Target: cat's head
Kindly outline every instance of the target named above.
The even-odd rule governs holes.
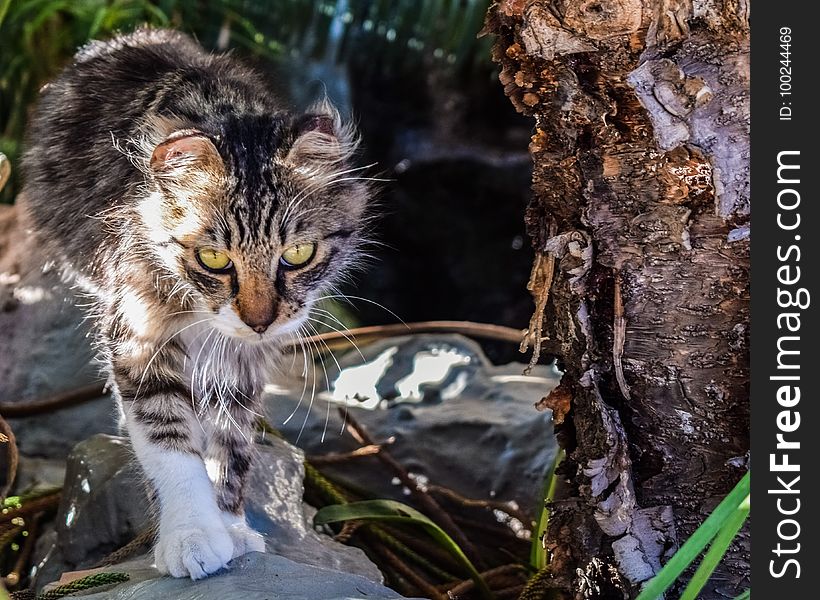
[[[311,306],[356,260],[361,243],[368,188],[360,171],[349,163],[357,143],[353,129],[343,124],[337,112],[325,101],[299,117],[284,113],[222,118],[217,124],[191,124],[160,120],[153,127],[165,129],[162,141],[153,145],[145,168],[149,189],[138,209],[146,232],[171,281],[165,288],[169,296],[185,297],[187,305],[224,335],[252,342],[272,341],[297,329],[308,319]]]

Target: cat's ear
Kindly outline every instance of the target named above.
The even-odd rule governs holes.
[[[195,167],[213,168],[222,166],[222,161],[216,148],[210,139],[197,130],[189,129],[174,132],[154,148],[149,162],[151,170],[156,173],[160,173]]]
[[[314,105],[295,122],[295,140],[287,156],[287,162],[297,166],[306,166],[319,163],[337,163],[347,160],[355,151],[359,140],[354,127],[350,124],[344,123],[339,113],[331,103],[326,100]]]
[[[150,171],[160,186],[169,191],[186,192],[198,192],[210,187],[224,175],[224,164],[213,142],[201,132],[190,128],[173,132],[154,148],[149,161]]]

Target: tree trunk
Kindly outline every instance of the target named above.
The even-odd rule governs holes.
[[[545,403],[554,406],[569,397],[571,409],[559,436],[569,455],[561,471],[571,483],[555,505],[546,539],[552,557],[553,583],[578,598],[632,598],[741,477],[747,468],[749,417],[749,6],[745,0],[502,0],[491,5],[484,31],[495,36],[494,54],[505,90],[517,110],[536,119],[530,149],[534,162],[533,197],[525,218],[537,256],[531,284],[538,306],[529,330],[532,342],[545,335],[547,350],[557,353],[566,372],[561,385]],[[701,598],[732,598],[749,586],[749,539],[744,530]]]

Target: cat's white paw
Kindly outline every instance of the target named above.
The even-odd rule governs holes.
[[[232,537],[222,524],[205,528],[193,526],[180,527],[160,532],[159,540],[155,550],[155,561],[158,571],[177,577],[190,577],[194,580],[204,578],[225,566],[234,555],[234,543]]]
[[[232,539],[234,548],[232,558],[238,557],[251,552],[265,552],[265,544],[263,536],[242,522],[228,527],[228,532]]]
[[[228,532],[232,539],[234,547],[232,558],[238,557],[251,552],[265,552],[265,544],[263,536],[248,526],[243,515],[235,515],[222,511],[221,515]]]

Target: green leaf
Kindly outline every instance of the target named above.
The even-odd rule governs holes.
[[[750,589],[747,589],[735,598],[734,600],[750,600]]]
[[[656,576],[649,581],[635,600],[657,600],[691,564],[736,513],[742,503],[748,502],[750,491],[750,470],[743,477],[704,522],[678,550]]]
[[[748,517],[750,510],[750,498],[748,495],[721,528],[692,578],[685,589],[680,600],[695,600],[713,572],[724,556],[734,538]]]
[[[544,535],[548,527],[550,512],[548,504],[553,500],[557,485],[558,479],[555,474],[555,471],[563,459],[565,454],[563,449],[559,449],[555,457],[550,470],[545,477],[541,508],[537,521],[533,529],[531,537],[530,564],[537,571],[539,571],[548,565],[548,554],[546,549],[543,545],[542,535]]]
[[[4,20],[12,0],[0,0],[0,26],[2,26]]]
[[[327,506],[319,510],[314,517],[314,525],[320,525],[355,520],[365,520],[396,522],[421,526],[445,550],[460,562],[469,573],[482,597],[488,600],[492,600],[493,596],[482,577],[460,548],[447,533],[426,516],[413,508],[402,503],[390,500],[372,500]]]

